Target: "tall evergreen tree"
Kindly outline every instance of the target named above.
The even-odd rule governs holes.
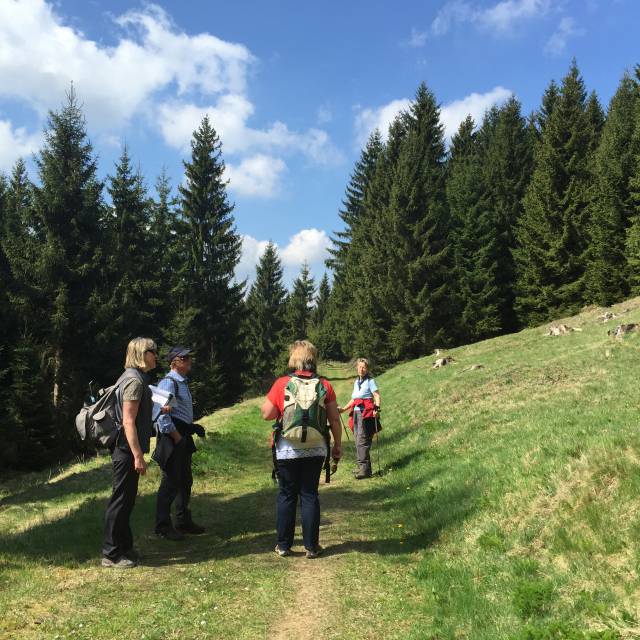
[[[519,296],[516,302],[524,324],[546,321],[548,318],[577,311],[585,301],[585,266],[588,243],[588,216],[590,165],[589,151],[593,146],[593,130],[587,116],[585,86],[574,60],[562,83],[560,92],[542,130],[541,139],[535,151],[535,167],[524,201],[524,209],[518,225],[518,246],[516,256],[519,272]]]
[[[134,170],[126,145],[115,167],[115,172],[108,180],[108,190],[112,203],[107,219],[106,229],[111,245],[111,250],[107,260],[107,270],[109,298],[103,302],[96,321],[101,326],[105,352],[109,354],[123,353],[128,341],[135,336],[146,335],[158,339],[158,310],[162,307],[164,298],[159,270],[157,247],[153,239],[151,211],[152,205],[140,172]],[[117,375],[121,365],[119,359],[108,368],[107,381]]]
[[[639,96],[638,87],[629,75],[625,73],[610,104],[600,143],[594,156],[590,229],[591,240],[588,257],[587,288],[589,301],[606,306],[621,299],[629,293],[629,271],[627,267],[625,244],[627,231],[633,214],[633,204],[629,184],[635,161],[633,143],[635,119]]]
[[[288,297],[286,310],[287,324],[287,334],[289,341],[299,340],[308,338],[311,325],[312,315],[312,310],[315,294],[315,284],[310,272],[308,264],[306,261],[302,264],[299,276],[294,281],[291,292]]]
[[[389,206],[395,270],[393,292],[388,302],[392,308],[393,325],[388,335],[394,356],[399,359],[417,357],[426,353],[435,346],[444,346],[451,342],[451,312],[455,293],[450,277],[453,258],[451,249],[445,199],[445,149],[443,128],[434,95],[423,83],[418,89],[409,113],[408,133],[402,143],[395,171]]]
[[[482,137],[476,133],[473,119],[469,115],[461,124],[451,143],[447,182],[447,198],[453,229],[455,264],[455,277],[458,282],[461,311],[459,317],[460,332],[457,337],[464,341],[474,341],[499,333],[501,329],[497,280],[497,237],[498,231],[494,211],[488,207],[486,189],[482,179],[483,149],[481,143]],[[483,128],[494,129],[495,113],[489,113],[485,118]],[[452,313],[452,320],[459,315]]]
[[[203,413],[238,399],[243,391],[242,371],[244,360],[244,348],[242,332],[245,284],[234,281],[234,272],[240,258],[241,240],[234,226],[233,207],[228,200],[220,139],[206,115],[193,135],[190,160],[184,163],[186,179],[180,189],[181,217],[185,223],[180,227],[182,232],[175,239],[187,249],[179,272],[180,282],[174,296],[175,314],[167,334],[170,339],[187,343],[196,349],[193,389],[198,412]]]
[[[287,292],[283,284],[283,270],[276,246],[269,242],[257,265],[255,278],[247,298],[247,328],[248,386],[255,391],[263,391],[272,382],[284,348],[285,309]]]
[[[336,359],[342,356],[336,330],[340,322],[340,316],[336,311],[333,301],[333,294],[327,273],[325,272],[320,282],[312,315],[312,326],[310,332],[310,338],[318,349],[319,355],[322,359]]]
[[[513,255],[516,245],[516,230],[522,211],[522,201],[529,183],[533,162],[533,142],[529,125],[522,116],[520,104],[515,97],[511,97],[500,109],[496,110],[494,119],[486,120],[481,132],[482,158],[482,179],[487,207],[492,213],[496,230],[496,258],[497,262],[496,279],[500,325],[502,331],[511,332],[519,328],[515,306],[516,267]]]
[[[390,125],[386,144],[376,163],[375,169],[365,192],[364,203],[366,214],[366,223],[358,226],[355,230],[347,267],[349,299],[341,302],[339,309],[333,305],[332,318],[340,317],[339,337],[344,354],[354,357],[366,355],[379,369],[394,361],[394,347],[389,340],[389,333],[393,325],[392,308],[388,303],[396,285],[395,257],[396,239],[392,231],[393,218],[389,209],[392,189],[402,145],[409,133],[410,114],[403,111],[397,115]],[[336,293],[341,282],[335,281],[333,301],[337,299]]]
[[[626,235],[625,250],[628,267],[630,292],[634,295],[640,295],[640,99],[637,99],[634,117],[634,129],[631,141],[632,168],[629,178],[629,199],[631,207],[631,213]],[[635,80],[636,86],[640,86],[640,64],[636,68],[636,76]]]
[[[59,112],[50,112],[43,147],[36,159],[40,184],[35,190],[35,222],[42,238],[38,259],[34,260],[32,273],[47,301],[42,311],[50,318],[43,340],[49,359],[53,380],[52,395],[58,432],[57,442],[62,444],[71,432],[73,414],[84,396],[87,380],[94,373],[91,355],[95,348],[93,317],[95,310],[92,305],[102,263],[102,183],[98,180],[96,162],[86,131],[85,120],[72,87],[64,107]]]

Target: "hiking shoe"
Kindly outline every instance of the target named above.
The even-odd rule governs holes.
[[[110,559],[106,557],[103,557],[101,563],[102,567],[107,568],[125,569],[129,569],[137,567],[138,565],[136,561],[124,556],[116,561]]]
[[[177,525],[176,530],[180,533],[184,534],[199,535],[203,534],[207,531],[204,527],[197,524],[191,521],[190,523],[182,525]]]
[[[156,531],[156,535],[161,538],[173,541],[181,541],[185,538],[184,534],[173,528],[168,529],[163,529]]]
[[[355,475],[355,479],[359,480],[371,478],[373,474],[369,473],[361,472],[360,471]]]
[[[290,549],[283,549],[278,545],[276,545],[275,549],[275,553],[280,557],[285,557],[290,556],[292,552],[291,551]]]
[[[309,559],[314,559],[316,558],[323,553],[324,549],[321,545],[319,545],[313,550],[306,549],[306,558]]]

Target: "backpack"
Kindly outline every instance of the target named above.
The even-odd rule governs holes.
[[[326,390],[319,377],[307,378],[291,376],[284,392],[284,407],[279,437],[283,437],[290,441],[295,443],[294,448],[306,449],[320,446],[327,443],[329,435],[325,405]]]
[[[91,448],[108,448],[113,442],[118,430],[122,424],[122,404],[120,396],[120,386],[126,381],[138,377],[136,374],[124,373],[115,384],[98,392],[98,400],[94,403],[83,406],[75,418],[75,426],[81,440]]]

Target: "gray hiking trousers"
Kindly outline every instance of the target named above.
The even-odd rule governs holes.
[[[374,419],[363,419],[361,411],[354,411],[353,416],[357,460],[359,467],[359,472],[368,476],[372,475],[372,469],[370,451],[375,430],[375,424],[368,424]]]

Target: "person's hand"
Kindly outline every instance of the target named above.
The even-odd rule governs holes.
[[[181,434],[176,430],[169,433],[169,434],[173,441],[175,445],[179,444],[181,442],[182,438]]]
[[[337,461],[341,459],[341,445],[334,445],[332,449],[332,458]]]
[[[147,469],[147,465],[144,459],[143,453],[138,455],[134,456],[134,465],[135,471],[141,475],[145,474]]]
[[[198,435],[198,437],[202,438],[206,438],[206,433],[204,428],[202,425],[198,424],[194,424],[192,425],[194,433]]]
[[[161,408],[161,414],[166,414],[170,413],[172,409],[171,406],[167,405],[166,405]]]

